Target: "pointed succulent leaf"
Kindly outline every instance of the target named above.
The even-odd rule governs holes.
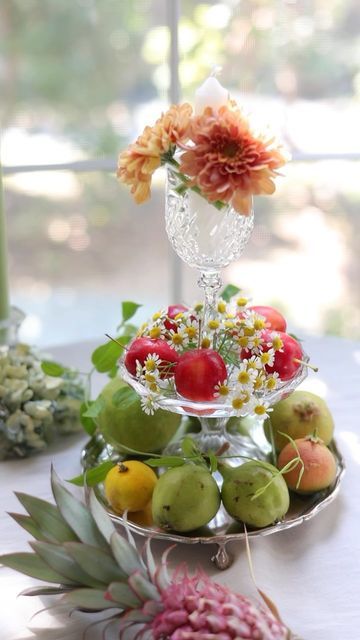
[[[107,586],[110,582],[124,580],[127,576],[116,564],[112,555],[100,548],[82,543],[66,543],[65,548],[68,553],[82,569]]]
[[[115,531],[111,536],[111,548],[116,561],[121,569],[128,575],[136,571],[144,571],[144,569],[136,549],[131,546],[126,540]]]
[[[145,547],[145,559],[148,572],[148,573],[152,579],[155,574],[156,570],[156,565],[153,554],[152,555],[151,545],[151,541],[149,538],[146,540]]]
[[[125,609],[137,608],[143,604],[141,600],[137,597],[131,588],[126,584],[118,582],[112,582],[108,588],[108,592],[111,597],[121,608]]]
[[[96,611],[112,608],[121,608],[115,603],[104,598],[106,591],[102,590],[89,589],[83,588],[85,589],[76,589],[64,595],[63,600],[64,602],[77,608]]]
[[[92,489],[90,492],[89,504],[91,513],[95,521],[98,528],[110,546],[111,535],[115,532],[115,527],[110,517],[104,507],[100,503],[96,497],[95,493]]]
[[[41,587],[32,587],[22,591],[17,595],[24,596],[33,596],[52,595],[56,595],[63,594],[69,591],[69,587],[50,587],[45,586]]]
[[[35,539],[45,541],[50,541],[50,537],[47,537],[37,526],[35,522],[32,517],[27,515],[14,513],[9,513],[10,516],[25,530],[32,535]]]
[[[136,571],[129,576],[128,583],[134,591],[138,597],[144,601],[153,600],[159,600],[159,591],[149,579],[148,577],[144,576],[144,573],[140,571]]]
[[[96,580],[80,567],[73,558],[68,554],[66,549],[61,545],[42,542],[32,542],[31,545],[34,550],[49,566],[63,576],[66,580],[78,585],[91,587],[94,588],[102,588],[103,586],[100,578]],[[80,543],[72,543],[75,544],[82,544]]]
[[[102,535],[96,526],[95,522],[91,514],[83,503],[78,500],[65,488],[54,470],[52,468],[51,479],[52,488],[55,499],[61,514],[70,527],[74,530],[78,537],[82,542],[96,546],[107,548],[106,542]]]
[[[47,582],[61,584],[74,584],[69,580],[64,580],[64,576],[50,568],[48,564],[44,562],[44,560],[35,554],[29,553],[13,553],[0,556],[0,562],[6,566],[32,577]]]
[[[70,540],[78,540],[77,536],[64,520],[58,508],[54,505],[42,499],[20,492],[16,492],[17,498],[32,518],[48,540],[55,542],[62,542]]]

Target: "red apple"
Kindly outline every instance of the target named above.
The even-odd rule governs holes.
[[[283,332],[276,332],[283,344],[282,349],[275,352],[275,357],[273,366],[266,365],[265,368],[269,374],[276,372],[278,373],[281,380],[286,381],[294,377],[301,365],[298,361],[303,359],[303,353],[300,344],[291,336]],[[262,337],[265,342],[262,346],[262,351],[267,352],[271,347],[267,343],[271,343],[273,331],[267,329],[262,332]],[[241,349],[241,359],[250,358],[253,353],[248,349]]]
[[[162,378],[170,377],[174,372],[177,363],[179,359],[179,355],[165,340],[159,339],[153,339],[144,337],[134,339],[127,351],[124,362],[126,368],[131,375],[136,375],[136,363],[138,360],[142,366],[145,360],[149,354],[157,354],[161,360],[166,372],[161,375]],[[170,366],[172,364],[175,366]]]
[[[175,305],[171,305],[168,307],[167,314],[168,318],[173,319],[180,313],[188,312],[188,308],[183,305],[179,304]],[[164,323],[165,326],[168,331],[173,330],[176,332],[178,328],[176,323],[172,322],[168,319],[166,319]]]
[[[286,321],[284,317],[280,312],[273,308],[269,306],[252,306],[247,309],[253,311],[262,316],[266,319],[266,324],[267,328],[278,331],[285,332],[286,330]]]
[[[227,370],[223,359],[217,352],[211,349],[193,349],[181,355],[175,371],[175,383],[178,393],[189,400],[198,401],[212,401],[215,397],[216,385],[224,382],[227,378]]]

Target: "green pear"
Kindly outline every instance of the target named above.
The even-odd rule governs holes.
[[[271,464],[253,460],[235,468],[227,467],[220,465],[219,469],[224,478],[221,495],[224,506],[230,516],[247,524],[258,528],[267,526],[283,518],[290,506],[289,492],[285,481],[278,469]],[[271,484],[258,496],[254,497],[257,491],[264,488],[271,480]]]
[[[141,407],[140,399],[134,390],[119,378],[114,378],[105,386],[100,395],[105,400],[105,405],[97,419],[98,428],[107,442],[120,452],[128,452],[127,448],[146,453],[161,451],[169,442],[176,432],[180,424],[181,416],[177,414],[158,409],[153,416],[146,415]]]
[[[294,440],[303,438],[314,433],[327,445],[331,442],[333,436],[334,426],[334,422],[331,414],[324,400],[318,396],[308,391],[296,390],[287,397],[274,405],[270,420],[266,420],[264,424],[264,430],[266,438],[271,442],[271,428],[273,429],[275,446],[279,452],[290,440],[279,432],[287,434]]]
[[[209,471],[202,467],[191,464],[186,464],[182,466],[171,468],[161,475],[156,484],[152,499],[152,512],[155,525],[161,528],[178,532],[187,532],[206,525],[216,514],[220,505],[220,494],[217,484]]]

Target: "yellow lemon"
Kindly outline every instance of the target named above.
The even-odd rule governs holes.
[[[107,473],[104,484],[106,498],[114,511],[121,514],[126,510],[133,512],[142,511],[150,501],[157,481],[157,477],[154,471],[148,466],[140,461],[132,460],[128,460],[117,464]]]

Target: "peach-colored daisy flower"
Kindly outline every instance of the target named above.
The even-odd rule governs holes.
[[[171,147],[179,142],[185,142],[188,138],[187,133],[192,112],[192,106],[186,103],[181,105],[172,105],[169,110],[158,119],[153,127],[147,126],[137,140],[119,155],[117,174],[120,181],[130,186],[135,200],[138,204],[147,200],[151,193],[150,187],[153,173],[161,164],[163,154],[169,151]]]
[[[210,108],[206,109],[202,115],[192,118],[189,129],[189,139],[193,142],[193,146],[187,147],[181,158],[180,171],[190,178],[192,186],[197,186],[204,197],[211,201],[220,201],[232,204],[236,211],[247,216],[251,210],[251,195],[272,194],[275,190],[274,178],[277,174],[277,169],[285,164],[285,159],[279,147],[275,145],[273,138],[267,138],[263,135],[255,136],[250,129],[249,124],[238,109],[230,102],[228,105],[221,107],[217,113]]]

